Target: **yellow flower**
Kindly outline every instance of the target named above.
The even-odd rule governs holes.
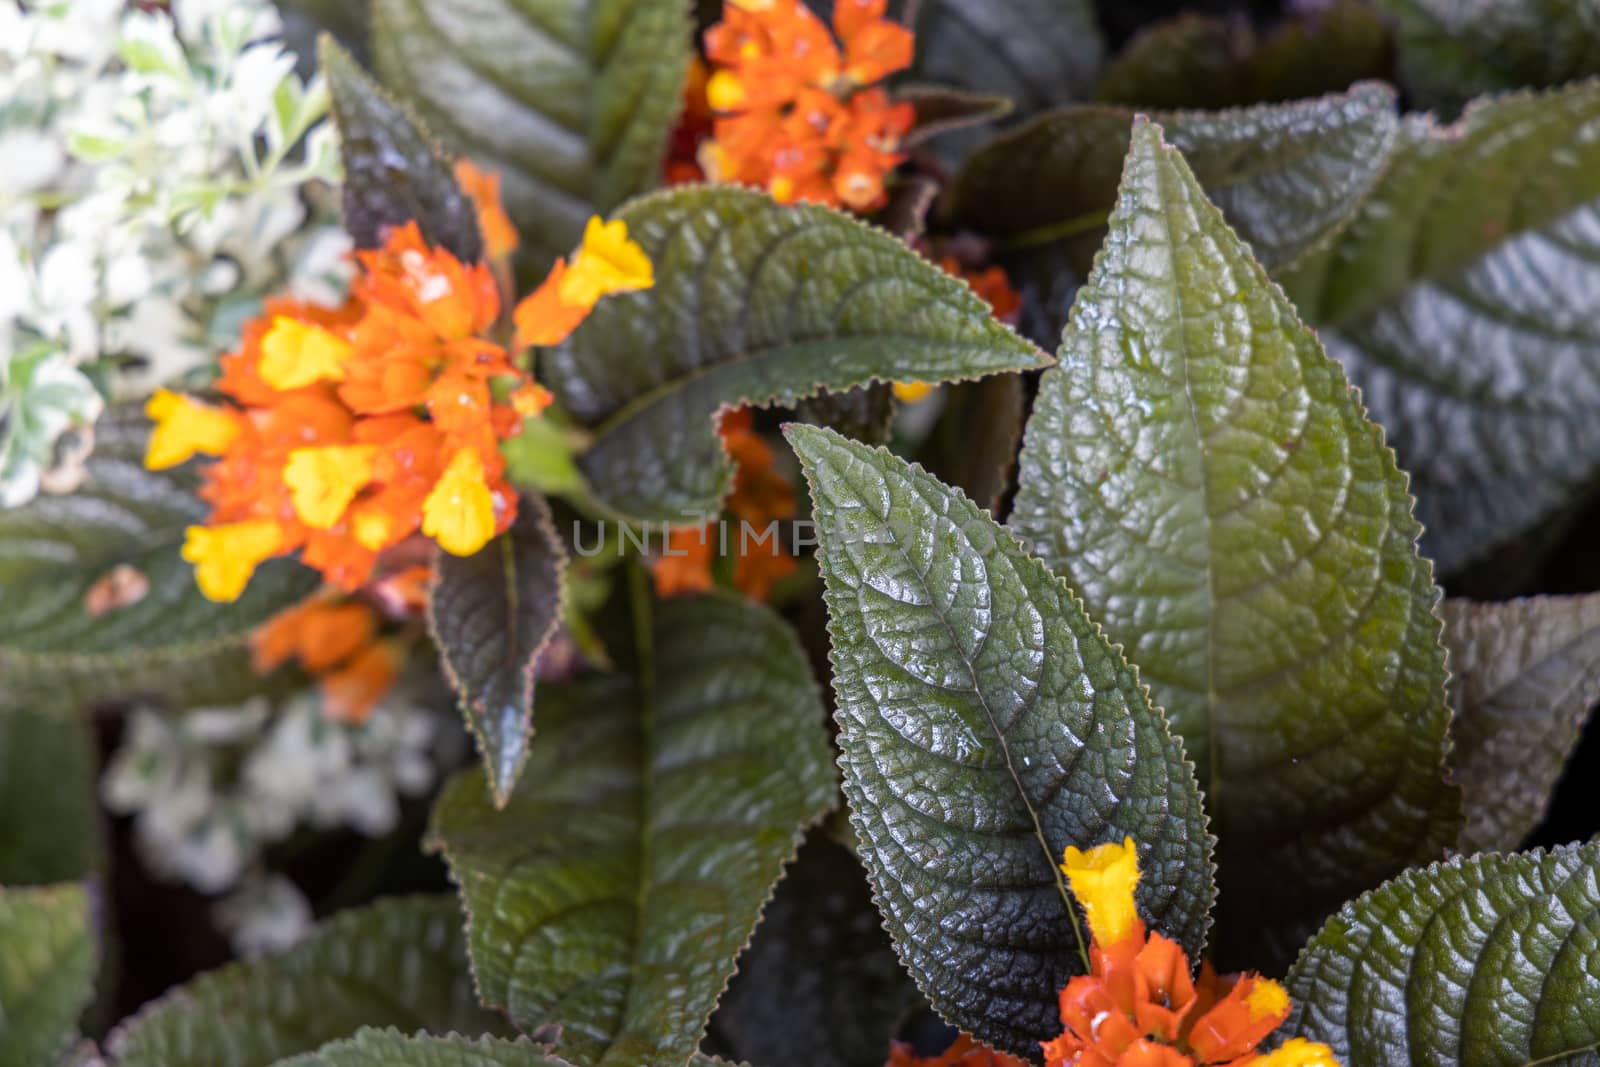
[[[895,396],[904,403],[917,403],[924,399],[934,391],[936,385],[932,383],[913,381],[907,382],[895,382],[892,387]]]
[[[1246,1005],[1252,1020],[1257,1020],[1270,1016],[1285,1017],[1290,1007],[1290,999],[1284,987],[1274,980],[1259,978],[1253,982],[1246,1000]]]
[[[296,513],[305,524],[316,529],[331,529],[339,520],[357,493],[372,480],[376,447],[371,445],[301,447],[290,452],[283,473],[284,484],[289,488]]]
[[[494,534],[495,522],[493,503],[480,458],[472,448],[459,450],[424,502],[422,532],[435,539],[446,551],[459,556],[471,555],[484,546]]]
[[[262,379],[275,389],[288,390],[300,388],[321,380],[344,381],[345,367],[352,354],[352,345],[324,328],[283,316],[274,319],[271,327],[261,341],[262,354],[259,369]]]
[[[706,87],[707,104],[715,111],[735,111],[744,104],[746,97],[745,89],[738,76],[727,70],[719,70],[709,80]]]
[[[257,566],[278,552],[282,537],[278,524],[270,520],[248,520],[241,522],[211,527],[193,526],[187,529],[181,557],[194,565],[197,584],[207,599],[220,602],[233,602],[240,596]]]
[[[1139,922],[1133,893],[1140,877],[1136,849],[1131,835],[1121,845],[1107,843],[1084,852],[1072,846],[1066,847],[1061,870],[1067,875],[1072,891],[1084,909],[1094,942],[1104,948],[1117,944],[1135,932]]]
[[[1330,1046],[1297,1037],[1292,1038],[1277,1050],[1264,1054],[1252,1061],[1252,1067],[1341,1067]]]
[[[592,307],[602,297],[611,293],[647,289],[653,285],[653,266],[640,246],[628,238],[627,223],[621,219],[606,223],[596,216],[588,220],[582,243],[561,281],[559,295],[561,302],[570,306]]]
[[[161,470],[179,465],[196,454],[221,455],[240,431],[236,419],[227,412],[195,402],[187,397],[160,388],[148,400],[144,412],[156,423],[148,442],[144,465],[151,470]]]

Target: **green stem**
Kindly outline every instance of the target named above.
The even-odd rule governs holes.
[[[1091,232],[1105,225],[1109,219],[1110,211],[1093,211],[1066,219],[1059,222],[1025,231],[997,242],[997,247],[1001,252],[1043,245]]]

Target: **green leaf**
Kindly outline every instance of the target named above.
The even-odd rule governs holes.
[[[914,74],[921,80],[1009,98],[1021,116],[1046,108],[1086,97],[1098,75],[1105,48],[1093,5],[1089,0],[950,0],[907,0],[903,7],[916,6]]]
[[[670,0],[373,0],[372,53],[385,84],[408,99],[454,148],[501,173],[505,206],[521,232],[524,254],[541,270],[578,243],[585,221],[593,214],[606,214],[630,196],[657,186],[666,139],[679,111],[691,48],[691,29],[685,2]]]
[[[1600,1056],[1600,967],[1600,845],[1600,841],[1543,852],[1476,856],[1409,872],[1344,907],[1308,945],[1286,980],[1295,1009],[1281,1031],[1328,1043],[1344,1067],[1391,1067],[1398,1064],[1459,1064],[1466,1067],[1594,1064]]]
[[[1600,4],[1593,0],[1495,0],[1494,4],[1473,0],[1376,0],[1376,6],[1397,22],[1401,81],[1419,107],[1454,112],[1474,95],[1533,87],[1547,87],[1600,73]]]
[[[1185,14],[1142,30],[1107,68],[1096,95],[1101,99],[1143,108],[1179,109],[1190,108],[1218,109],[1258,103],[1301,99],[1344,90],[1360,80],[1389,77],[1388,31],[1382,20],[1361,0],[1339,0],[1304,17],[1287,21],[1268,36],[1258,35],[1247,20]]]
[[[9,688],[48,690],[52,707],[69,707],[80,697],[144,695],[179,701],[238,695],[251,686],[246,639],[259,624],[308,595],[317,585],[315,573],[286,558],[259,567],[243,597],[231,604],[211,602],[199,592],[190,565],[179,556],[187,526],[205,521],[209,508],[195,496],[192,471],[147,472],[141,462],[149,425],[135,409],[108,411],[96,426],[97,443],[84,485],[70,496],[42,496],[23,508],[0,511],[0,604],[0,677]],[[142,598],[94,617],[86,602],[90,589],[120,566],[149,586]]]
[[[440,896],[388,898],[368,907],[339,913],[322,924],[310,938],[281,955],[229,965],[195,979],[142,1009],[113,1032],[106,1043],[116,1067],[261,1067],[355,1033],[360,1027],[389,1025],[478,1034],[505,1031],[504,1021],[480,1007],[468,972],[461,910],[454,898]]]
[[[1331,238],[1348,220],[1379,181],[1398,128],[1393,89],[1366,82],[1345,93],[1288,104],[1275,104],[1218,113],[1181,112],[1158,116],[1171,142],[1182,150],[1203,186],[1262,262],[1273,269],[1284,268]],[[975,153],[960,170],[950,192],[950,213],[959,223],[1011,242],[1036,246],[1088,235],[1076,245],[1075,266],[1085,273],[1113,204],[1134,118],[1132,110],[1102,104],[1061,109],[1041,116]]]
[[[1600,277],[1600,89],[1598,81],[1558,91],[1502,98],[1476,106],[1455,126],[1440,128],[1425,117],[1407,119],[1394,163],[1361,212],[1334,245],[1282,280],[1286,289],[1346,370],[1407,469],[1427,536],[1423,547],[1449,575],[1557,513],[1600,473],[1600,339],[1587,303]]]
[[[1568,597],[1540,597],[1501,603],[1443,602],[1444,636],[1450,655],[1454,778],[1463,786],[1466,818],[1458,849],[1469,852],[1517,849],[1543,818],[1551,794],[1600,694],[1600,594]]]
[[[680,1067],[690,1056],[801,830],[833,806],[835,794],[819,694],[795,638],[775,615],[746,601],[721,596],[664,602],[644,630],[640,680],[606,675],[571,685],[541,687],[540,740],[506,811],[492,809],[479,770],[462,775],[448,786],[434,813],[433,841],[445,854],[467,905],[474,972],[483,996],[528,1033],[560,1034],[556,1052],[588,1067]]]
[[[73,1035],[78,1017],[90,1000],[96,953],[89,925],[89,903],[86,891],[76,884],[30,889],[0,889],[0,1067],[36,1067],[51,1063]]]
[[[328,1045],[316,1052],[280,1062],[279,1067],[571,1067],[567,1062],[552,1055],[543,1047],[521,1037],[515,1041],[467,1037],[455,1034],[435,1036],[420,1033],[409,1037],[396,1030],[363,1029],[350,1039]]]
[[[1449,713],[1435,587],[1420,555],[1404,477],[1334,363],[1205,196],[1179,152],[1163,143],[1160,126],[1138,122],[1109,238],[1062,341],[1061,366],[1044,375],[1026,434],[1012,525],[1040,558],[1070,582],[1092,615],[1135,664],[1195,760],[1219,838],[1221,937],[1227,949],[1264,931],[1317,922],[1350,896],[1411,865],[1439,857],[1456,838],[1461,796],[1442,779]]]
[[[468,727],[478,742],[495,805],[504,808],[528,755],[528,743],[533,734],[534,670],[538,657],[562,618],[566,554],[545,499],[529,492],[521,497],[517,518],[511,529],[468,558],[440,552],[435,555],[434,580],[428,608],[429,628],[441,652],[446,675],[458,694]]]
[[[941,85],[912,84],[897,88],[894,95],[897,102],[910,102],[915,110],[915,123],[912,129],[902,140],[902,145],[909,148],[949,132],[987,124],[1011,114],[1014,106],[1008,97],[973,92]]]
[[[932,473],[999,517],[1022,436],[1027,406],[1027,390],[1021,375],[997,375],[972,383],[962,383],[947,390],[945,407],[935,428],[927,464]]]
[[[899,962],[873,903],[863,867],[846,847],[820,834],[808,841],[781,882],[710,1024],[718,1045],[757,1064],[802,1064],[806,1067],[883,1067],[889,1057],[889,1043],[900,1022],[921,999]]]
[[[993,318],[982,298],[890,236],[820,205],[779,206],[763,193],[732,187],[669,190],[635,202],[618,213],[656,266],[654,289],[606,298],[566,343],[547,352],[541,379],[597,438],[579,465],[603,502],[627,517],[674,522],[720,510],[733,470],[713,425],[719,409],[748,403],[789,405],[818,392],[898,379],[940,381],[1045,365],[1050,360]]]
[[[810,482],[824,575],[845,791],[874,894],[904,964],[944,1019],[1000,1049],[1028,1057],[1060,1030],[1056,998],[1069,977],[1086,969],[1085,942],[1059,865],[1064,848],[1135,838],[1143,871],[1138,898],[1142,915],[1198,959],[1206,939],[1213,889],[1210,839],[1191,765],[1134,673],[1063,584],[968,499],[897,457],[816,428],[792,425],[786,431]]]
[[[830,428],[847,436],[876,443],[887,443],[890,438],[896,403],[889,385],[879,383],[838,393],[824,391],[815,397],[800,400],[796,406],[796,417],[801,421]]]
[[[464,262],[477,262],[485,254],[473,204],[457,184],[450,160],[411,111],[378,85],[332,37],[325,35],[319,40],[319,60],[329,88],[332,112],[339,131],[344,172],[343,195],[344,224],[358,248],[382,247],[387,229],[415,219],[426,242],[446,249]]]
[[[100,819],[96,798],[96,760],[89,731],[80,716],[0,705],[0,885],[25,886],[82,880],[99,867],[102,849]]]

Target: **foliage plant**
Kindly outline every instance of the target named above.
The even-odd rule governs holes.
[[[1551,802],[1600,692],[1600,594],[1593,539],[1600,465],[1600,16],[1582,1],[1332,0],[1247,19],[1072,0],[724,0],[421,0],[0,3],[0,1062],[0,1067],[707,1067],[1328,1067],[1600,1065],[1600,822],[1551,822]],[[150,900],[172,897],[182,937],[226,935],[237,959],[144,991]]]

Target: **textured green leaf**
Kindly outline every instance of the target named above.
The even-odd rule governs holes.
[[[1493,0],[1376,0],[1376,6],[1393,17],[1397,24],[1401,81],[1420,107],[1453,111],[1478,94],[1534,87],[1546,87],[1600,73],[1600,3],[1595,0]]]
[[[1259,35],[1248,21],[1187,14],[1149,27],[1133,39],[1122,53],[1108,65],[1096,94],[1100,99],[1133,106],[1167,109],[1194,108],[1211,109],[1306,98],[1341,91],[1362,80],[1389,76],[1389,36],[1383,21],[1361,0],[1338,0],[1300,18],[1287,21],[1271,34]]]
[[[0,706],[0,885],[25,886],[82,880],[100,865],[101,833],[96,795],[95,755],[87,726],[79,716],[43,712],[27,706]]]
[[[321,925],[310,938],[281,955],[225,966],[175,989],[120,1025],[106,1041],[116,1067],[262,1067],[355,1033],[360,1027],[389,1025],[476,1034],[505,1031],[504,1021],[480,1007],[468,972],[462,914],[457,900],[440,895],[385,899],[369,907],[339,913]]]
[[[468,909],[474,971],[485,1000],[504,1009],[525,1033],[558,1035],[556,1051],[586,1067],[680,1067],[692,1053],[800,831],[833,805],[835,794],[818,691],[794,636],[770,611],[742,600],[721,596],[665,602],[658,610],[641,656],[641,680],[609,675],[568,686],[541,687],[540,732],[527,770],[504,812],[491,808],[477,770],[455,779],[435,810],[433,837],[449,862]]]
[[[149,472],[141,463],[149,424],[135,410],[122,409],[103,416],[96,426],[97,443],[84,485],[70,496],[41,496],[25,507],[0,512],[0,679],[9,687],[47,689],[54,707],[70,708],[77,696],[145,694],[177,700],[239,690],[238,672],[245,666],[247,636],[258,625],[316,588],[315,573],[289,560],[273,561],[258,569],[243,597],[233,604],[207,601],[196,585],[191,566],[179,556],[186,526],[205,521],[209,508],[194,495],[195,477],[188,471]],[[88,612],[85,599],[94,584],[124,564],[148,581],[148,592],[139,600],[95,617]]]
[[[1144,874],[1138,891],[1142,915],[1198,958],[1204,945],[1213,895],[1211,842],[1191,766],[1136,676],[1063,584],[970,501],[899,458],[820,429],[793,425],[786,430],[810,482],[824,576],[845,790],[874,894],[905,965],[941,1016],[999,1049],[1037,1058],[1039,1042],[1059,1034],[1058,991],[1085,964],[1084,939],[1058,865],[1064,848],[1135,837]]]
[[[1286,980],[1295,1009],[1281,1031],[1329,1043],[1345,1067],[1397,1067],[1444,1064],[1466,1067],[1593,1067],[1600,1053],[1600,841],[1543,852],[1476,856],[1409,872],[1344,907],[1308,945]]]
[[[374,0],[372,49],[385,84],[409,99],[454,149],[500,172],[506,207],[521,231],[524,254],[541,269],[576,245],[588,216],[608,213],[625,199],[658,184],[666,138],[678,114],[691,46],[687,4],[674,0]]]
[[[1463,851],[1508,851],[1517,848],[1542,820],[1552,791],[1600,694],[1600,593],[1582,596],[1533,598],[1502,603],[1475,603],[1449,599],[1441,606],[1450,657],[1454,778],[1462,784],[1466,816],[1459,847]]]
[[[1263,263],[1275,270],[1288,265],[1329,239],[1350,217],[1378,182],[1398,129],[1393,89],[1367,82],[1347,92],[1289,104],[1275,104],[1218,113],[1182,112],[1157,116],[1172,143],[1182,150],[1202,185]],[[1130,109],[1090,104],[1052,111],[989,144],[966,161],[950,190],[952,216],[961,223],[992,235],[1032,244],[1065,240],[1076,233],[1100,234],[1114,202],[1134,116]],[[1075,266],[1086,272],[1098,239],[1081,243]]]
[[[455,1034],[440,1036],[421,1034],[406,1036],[395,1030],[363,1029],[350,1039],[328,1045],[318,1051],[281,1062],[278,1067],[571,1067],[567,1062],[552,1055],[543,1047],[521,1037],[515,1041],[468,1037]]]
[[[345,50],[325,35],[319,43],[319,60],[329,87],[332,112],[339,130],[344,174],[342,191],[344,224],[358,248],[381,247],[388,229],[415,219],[425,241],[447,249],[466,263],[481,259],[484,251],[474,207],[458,185],[450,161],[411,112],[376,83]]]
[[[1493,100],[1471,109],[1458,125],[1440,128],[1423,116],[1406,121],[1395,161],[1361,212],[1336,242],[1282,281],[1292,298],[1348,372],[1411,477],[1426,535],[1424,549],[1448,575],[1551,516],[1600,474],[1600,339],[1589,302],[1600,275],[1600,83],[1592,82],[1560,91]]]
[[[873,903],[863,866],[842,844],[819,834],[806,843],[779,886],[710,1024],[718,1045],[753,1063],[813,1067],[882,1067],[888,1061],[890,1040],[902,1019],[921,999],[897,958]]]
[[[74,1033],[77,1018],[90,1000],[96,953],[89,926],[89,903],[85,889],[74,884],[32,889],[0,889],[0,1067],[38,1067],[52,1063]]]
[[[579,463],[602,502],[628,517],[676,522],[718,510],[733,473],[712,420],[718,409],[748,403],[789,405],[822,389],[843,390],[878,380],[940,381],[1045,365],[1050,360],[993,318],[987,305],[959,279],[949,276],[888,235],[820,205],[780,206],[763,193],[732,187],[671,190],[634,202],[619,213],[655,264],[656,285],[648,291],[608,297],[566,343],[548,352],[541,378],[597,439]]]
[[[511,529],[468,558],[440,552],[435,556],[435,577],[428,605],[429,627],[440,650],[447,676],[458,693],[467,724],[483,755],[488,785],[498,806],[504,806],[526,760],[533,729],[534,670],[539,655],[562,618],[566,553],[544,497],[529,492],[521,497],[517,519]]]
[[[1024,441],[1013,525],[1040,558],[1068,580],[1111,639],[1123,647],[1194,758],[1218,832],[1223,946],[1235,948],[1260,931],[1318,921],[1350,896],[1411,865],[1441,856],[1459,828],[1460,792],[1442,781],[1448,718],[1436,588],[1421,556],[1404,477],[1334,363],[1211,204],[1177,151],[1163,144],[1159,126],[1137,123],[1110,235],[1063,339],[1060,367],[1044,375]]]

